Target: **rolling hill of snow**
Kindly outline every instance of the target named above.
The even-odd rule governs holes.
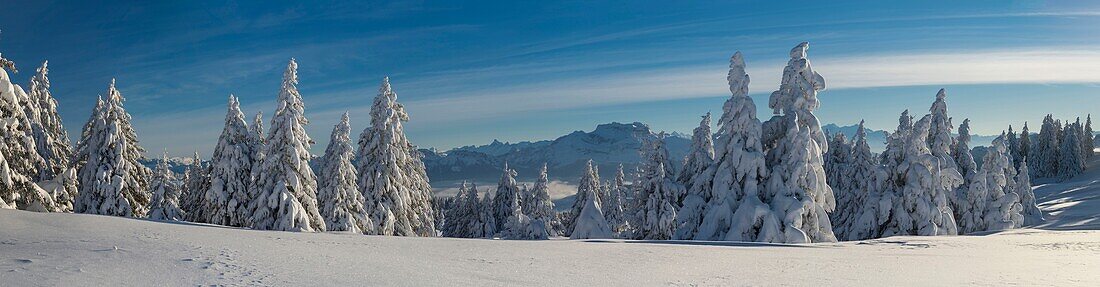
[[[473,239],[385,237],[342,233],[303,233],[247,230],[199,224],[162,222],[108,216],[0,210],[0,282],[12,286],[101,285],[324,285],[507,286],[550,285],[580,286],[699,285],[885,285],[892,286],[1007,285],[1100,286],[1100,222],[1100,166],[1095,158],[1088,172],[1063,182],[1040,184],[1035,190],[1048,221],[1038,226],[980,236],[897,237],[851,242],[784,245],[730,242],[583,240],[516,241]]]

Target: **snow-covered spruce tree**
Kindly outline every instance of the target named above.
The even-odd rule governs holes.
[[[555,218],[554,204],[549,195],[549,183],[546,164],[544,164],[540,171],[539,177],[536,181],[533,187],[529,191],[528,201],[522,205],[523,213],[532,219],[541,221],[546,225],[545,228],[551,236],[557,234],[551,229],[552,223]]]
[[[715,153],[710,125],[711,121],[710,113],[706,113],[701,121],[699,126],[693,130],[692,146],[688,154],[684,159],[677,182],[685,187],[686,193],[677,197],[676,204],[678,210],[676,220],[676,229],[672,238],[684,240],[692,239],[702,221],[706,200],[710,198],[710,190],[713,184],[714,173],[713,165]]]
[[[574,198],[574,202],[570,210],[570,216],[573,220],[569,220],[564,226],[567,237],[574,229],[576,223],[575,219],[579,216],[582,211],[587,200],[587,196],[592,195],[596,196],[595,201],[597,205],[602,205],[599,196],[602,192],[600,189],[602,188],[597,169],[592,160],[587,160],[585,170],[580,179],[578,185],[578,189]]]
[[[756,118],[757,107],[748,94],[749,77],[745,72],[745,64],[741,53],[736,51],[730,60],[730,68],[727,79],[732,96],[724,103],[723,112],[717,124],[718,130],[715,141],[715,160],[712,166],[714,175],[710,198],[706,199],[703,218],[694,239],[701,240],[781,241],[777,236],[779,228],[779,220],[770,210],[771,195],[760,188],[768,173],[765,164],[765,156],[761,143],[762,129],[760,121]]]
[[[1021,130],[1018,140],[1019,141],[1018,146],[1017,153],[1018,154],[1014,155],[1015,164],[1018,169],[1022,162],[1033,160],[1033,158],[1031,154],[1032,146],[1031,138],[1028,127],[1026,121]]]
[[[625,176],[622,164],[619,164],[614,181],[610,182],[605,188],[607,191],[608,196],[602,203],[601,210],[611,229],[613,234],[618,234],[624,232],[628,226],[626,215],[623,206],[624,204],[626,188],[625,183]]]
[[[1074,124],[1067,124],[1063,131],[1064,137],[1059,150],[1058,171],[1053,175],[1064,179],[1068,179],[1081,173],[1084,169],[1085,163],[1084,154],[1080,140],[1080,134],[1076,129]]]
[[[48,75],[48,62],[44,61],[34,77],[30,81],[29,101],[38,115],[32,116],[31,129],[36,146],[37,154],[44,160],[44,164],[34,178],[42,188],[52,195],[58,211],[67,212],[72,210],[72,201],[77,192],[77,184],[75,176],[75,169],[71,169],[70,160],[73,154],[73,149],[57,109],[57,101],[52,97]]]
[[[250,190],[252,179],[251,169],[253,165],[250,134],[242,112],[236,97],[229,95],[228,104],[224,127],[211,159],[210,184],[203,197],[203,207],[206,218],[205,222],[220,225],[244,227],[250,225],[250,217],[249,206],[254,196]]]
[[[955,139],[951,137],[953,127],[948,112],[946,101],[946,93],[945,89],[941,89],[937,92],[936,99],[929,110],[931,117],[928,141],[929,149],[933,155],[943,160],[944,164],[939,168],[944,169],[954,169],[961,174],[955,166],[955,162],[952,156],[952,149]]]
[[[845,189],[848,183],[845,177],[847,171],[849,158],[851,154],[852,144],[843,133],[838,132],[828,137],[829,141],[828,146],[830,147],[829,151],[823,155],[824,164],[824,168],[827,180],[836,192],[839,193],[836,189]],[[840,200],[841,195],[837,194],[837,200]]]
[[[596,202],[599,196],[595,193],[596,190],[589,189],[584,192],[589,193],[584,197],[585,201],[582,205],[583,207],[581,211],[575,218],[574,228],[570,233],[570,239],[597,239],[612,238],[612,232],[600,208],[600,203]],[[663,239],[661,238],[650,238],[653,239]]]
[[[191,163],[185,170],[184,176],[181,180],[182,186],[180,200],[180,205],[185,214],[185,220],[192,222],[205,222],[206,218],[203,204],[206,192],[209,188],[210,182],[210,169],[208,165],[204,164],[196,151],[191,159]]]
[[[963,178],[969,178],[973,175],[978,172],[978,166],[974,160],[974,156],[970,152],[970,119],[964,119],[963,124],[959,124],[959,134],[952,149],[952,156],[955,157],[955,164],[958,168],[959,175],[963,176]],[[963,187],[967,186],[965,183]]]
[[[858,225],[859,218],[864,211],[878,208],[869,203],[879,203],[871,200],[872,196],[876,199],[882,196],[877,186],[877,172],[881,170],[867,142],[866,131],[862,119],[853,139],[852,153],[850,154],[849,165],[845,177],[850,181],[845,192],[849,194],[848,204],[844,205],[838,204],[836,220],[832,222],[838,239],[851,240],[867,239],[869,225]]]
[[[443,237],[454,237],[461,238],[480,237],[482,226],[478,223],[479,219],[478,208],[479,201],[475,190],[471,191],[467,182],[463,181],[459,189],[454,198],[454,206],[446,211],[446,220],[440,228]],[[477,236],[469,236],[473,233],[479,234]]]
[[[263,125],[262,111],[258,111],[254,117],[252,123],[249,127],[250,146],[252,163],[251,169],[251,177],[252,179],[249,186],[249,192],[255,196],[255,192],[259,189],[256,182],[259,177],[259,173],[264,160],[264,151],[266,148],[266,142]],[[251,211],[251,202],[249,208]]]
[[[884,232],[883,236],[902,235],[953,235],[958,233],[957,227],[952,210],[948,202],[948,193],[956,189],[964,181],[956,170],[942,168],[945,160],[932,154],[925,142],[930,130],[931,115],[927,115],[915,123],[906,142],[906,161],[900,166],[905,172],[901,178],[904,182],[895,181],[891,186],[895,187],[895,200],[893,208],[895,219]]]
[[[1084,133],[1084,137],[1082,139],[1085,155],[1086,153],[1086,158],[1090,158],[1094,155],[1095,145],[1095,138],[1094,131],[1091,124],[1091,113],[1087,117],[1086,122],[1083,128]]]
[[[497,233],[497,224],[494,215],[494,202],[492,197],[487,191],[479,203],[477,208],[478,216],[478,221],[481,225],[480,231],[481,235],[476,237],[493,238]],[[477,194],[477,186],[472,186],[473,193]],[[473,237],[477,235],[476,233],[472,233]]]
[[[1050,177],[1056,177],[1059,170],[1059,150],[1061,146],[1058,140],[1058,135],[1061,131],[1058,125],[1049,113],[1044,119],[1040,131],[1033,148],[1030,152],[1028,162],[1033,165],[1028,167],[1037,178]]]
[[[0,57],[0,62],[4,63],[4,67],[0,67],[0,140],[0,154],[3,158],[0,169],[3,173],[0,177],[0,204],[9,208],[38,211],[61,211],[66,209],[64,202],[60,207],[54,201],[54,197],[34,183],[39,174],[39,168],[45,166],[44,160],[38,155],[32,131],[32,120],[24,107],[30,104],[29,98],[21,87],[12,83],[7,73],[6,69],[14,70],[14,63]]]
[[[493,197],[493,212],[494,218],[497,223],[497,230],[501,231],[505,231],[505,225],[513,215],[514,211],[513,204],[519,206],[520,189],[515,179],[516,171],[508,167],[507,163],[505,163],[501,177]]]
[[[147,184],[149,169],[137,162],[144,150],[138,145],[136,133],[130,125],[130,116],[122,105],[124,99],[112,80],[108,90],[108,98],[97,104],[92,121],[87,125],[86,131],[78,145],[75,160],[78,164],[78,176],[80,184],[80,191],[74,203],[74,212],[121,216],[142,217],[146,215],[150,197]]]
[[[377,95],[374,100],[371,112],[371,125],[363,130],[359,140],[358,167],[360,174],[359,185],[365,201],[364,206],[375,226],[367,233],[383,235],[412,236],[432,236],[437,233],[430,204],[431,190],[422,160],[422,156],[405,136],[402,125],[409,118],[403,106],[397,102],[397,95],[391,87],[387,76],[382,82]]]
[[[808,43],[802,42],[790,51],[791,58],[784,70],[780,88],[770,95],[769,105],[776,115],[766,124],[769,133],[765,146],[772,147],[767,154],[767,161],[773,174],[767,185],[768,192],[773,195],[772,208],[784,221],[785,242],[829,242],[836,241],[827,213],[835,209],[835,200],[832,190],[827,183],[823,166],[822,154],[829,151],[828,143],[813,112],[821,105],[816,95],[827,87],[825,81],[821,75],[814,71],[807,57]],[[785,137],[797,137],[809,143],[796,142]],[[801,202],[804,206],[786,205],[794,202]],[[790,213],[800,213],[797,217]],[[781,174],[777,173],[799,173],[795,174]],[[775,197],[790,197],[781,199]]]
[[[1024,217],[1024,226],[1030,226],[1041,223],[1044,219],[1041,211],[1036,204],[1036,199],[1031,185],[1029,171],[1025,160],[1021,165],[1015,178],[1016,184],[1012,191],[1018,196],[1022,207],[1022,214]]]
[[[357,184],[357,173],[351,161],[354,153],[350,137],[350,122],[348,113],[344,113],[341,122],[334,126],[323,160],[322,172],[319,178],[318,199],[321,214],[329,231],[346,231],[362,233],[366,226],[373,226],[363,207],[363,199]]]
[[[636,232],[633,236],[637,239],[666,240],[671,238],[675,229],[676,209],[674,205],[675,195],[683,192],[684,187],[678,183],[674,181],[673,174],[667,167],[669,163],[668,153],[664,143],[665,134],[661,133],[656,138],[648,140],[642,152],[641,175],[636,182],[638,186],[635,196],[642,202],[634,212],[640,225],[636,227]],[[575,226],[584,214],[583,207],[573,225]],[[584,198],[586,202],[596,199],[589,199],[590,194]],[[602,212],[596,212],[602,216]]]
[[[511,202],[506,208],[511,210],[501,227],[499,235],[501,239],[522,240],[543,240],[548,239],[549,235],[546,223],[539,220],[534,220],[524,214],[521,206],[519,197],[511,196]],[[505,207],[496,204],[497,208]],[[513,184],[515,179],[512,179]],[[514,170],[512,174],[514,177]]]
[[[155,220],[170,221],[184,221],[185,215],[181,208],[179,203],[180,193],[180,186],[178,185],[173,172],[169,169],[167,164],[168,158],[165,152],[157,166],[150,181],[152,197],[148,214],[148,218]]]
[[[277,108],[273,117],[264,152],[265,159],[256,178],[255,197],[250,204],[252,228],[262,230],[303,231],[325,231],[326,227],[317,207],[316,192],[316,176],[309,165],[310,155],[308,151],[313,142],[307,134],[304,127],[308,122],[304,115],[304,105],[296,86],[298,82],[297,63],[291,58],[284,74],[281,88],[277,101]]]
[[[798,114],[792,114],[787,118],[791,121],[787,126],[792,127],[776,148],[788,150],[785,152],[776,154],[784,156],[778,159],[781,164],[771,167],[771,175],[767,183],[767,191],[772,194],[771,206],[773,210],[782,221],[780,226],[782,242],[798,243],[821,242],[832,242],[836,241],[827,212],[836,206],[832,201],[831,188],[827,186],[820,156],[822,152],[814,142],[810,135],[810,131],[798,124]]]
[[[1013,189],[1017,187],[1014,179],[1016,172],[1006,154],[1007,150],[1004,137],[999,137],[994,140],[990,150],[983,159],[982,171],[986,177],[988,200],[983,216],[985,230],[989,231],[1011,229],[1021,227],[1024,221],[1020,199]]]
[[[1019,169],[1019,162],[1023,160],[1020,156],[1019,149],[1019,140],[1016,133],[1014,131],[1012,125],[1009,125],[1008,130],[1006,136],[1006,146],[1008,150],[1008,154],[1012,159],[1014,168]]]
[[[850,162],[853,148],[851,143],[843,133],[838,132],[829,137],[829,151],[823,155],[824,169],[826,176],[826,180],[833,190],[836,201],[836,206],[835,211],[829,214],[831,224],[834,225],[834,232],[838,231],[843,225],[839,223],[846,214],[840,214],[839,211],[847,209],[851,205],[857,204],[853,202],[855,197],[851,189],[850,168]]]

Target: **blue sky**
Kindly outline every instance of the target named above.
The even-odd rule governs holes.
[[[1040,120],[1046,112],[1064,118],[1100,111],[1100,59],[1099,4],[1082,1],[812,1],[726,1],[704,2],[658,1],[482,1],[341,2],[251,2],[164,1],[81,3],[0,0],[0,52],[20,65],[22,72],[12,76],[24,83],[42,60],[49,59],[53,89],[68,129],[77,131],[112,77],[117,78],[145,149],[155,152],[166,149],[173,155],[186,155],[197,149],[207,158],[222,127],[227,95],[236,94],[248,115],[260,110],[270,116],[287,59],[299,60],[301,85],[315,152],[322,152],[330,131],[344,111],[351,111],[353,129],[360,130],[367,124],[369,106],[382,77],[388,75],[412,119],[405,126],[410,140],[422,147],[448,148],[492,141],[542,140],[612,121],[649,123],[654,129],[688,132],[705,112],[719,112],[728,92],[725,81],[729,55],[738,50],[744,52],[752,82],[749,89],[767,117],[766,95],[777,86],[789,49],[801,41],[810,41],[810,59],[829,84],[818,116],[826,123],[853,124],[864,118],[873,129],[892,129],[901,110],[926,111],[939,87],[947,88],[951,116],[971,119],[975,133],[998,133],[1008,125]]]

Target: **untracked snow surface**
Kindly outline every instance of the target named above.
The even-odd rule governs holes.
[[[917,286],[991,285],[1100,286],[1100,212],[1100,167],[1094,166],[1084,174],[1064,182],[1039,185],[1035,191],[1048,222],[1035,229],[1022,229],[980,236],[894,237],[866,241],[795,245],[779,245],[727,242],[584,240],[511,241],[501,240],[368,236],[344,233],[303,233],[251,230],[182,223],[170,223],[108,216],[0,210],[0,286],[106,286],[125,285],[156,286],[233,285],[322,286],[340,285],[359,286],[503,286],[552,285],[559,286],[714,285]]]

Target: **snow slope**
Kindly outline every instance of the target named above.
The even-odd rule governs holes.
[[[590,240],[515,241],[471,239],[386,237],[339,233],[302,233],[246,230],[197,224],[164,222],[84,214],[38,213],[0,209],[0,286],[107,285],[152,285],[181,286],[203,284],[236,285],[323,285],[512,286],[545,285],[573,286],[698,285],[710,286],[749,285],[919,285],[948,286],[953,285],[1100,286],[1100,194],[1100,156],[1086,173],[1064,182],[1038,185],[1035,190],[1048,221],[1031,229],[1021,229],[981,236],[894,237],[867,241],[795,245],[722,242]]]

